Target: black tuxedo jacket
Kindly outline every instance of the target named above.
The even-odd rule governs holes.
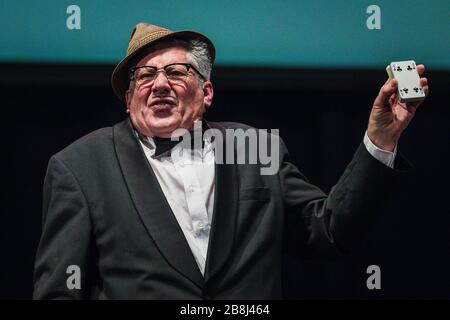
[[[44,183],[43,212],[43,230],[35,262],[34,285],[34,299],[66,298],[113,299],[272,299],[282,298],[281,272],[283,247],[288,247],[298,255],[339,253],[349,250],[376,213],[399,171],[386,166],[371,156],[362,143],[339,181],[328,196],[315,186],[311,185],[290,161],[288,152],[280,139],[280,171],[274,175],[260,175],[261,164],[216,164],[214,213],[204,277],[200,272],[190,249],[139,143],[129,119],[110,127],[98,130],[78,140],[51,158]],[[68,289],[67,280],[72,274],[66,270],[72,265],[79,266],[81,273],[81,289]],[[249,128],[238,123],[209,123],[210,127],[223,131],[227,128]],[[237,153],[249,151],[235,146]],[[287,235],[286,228],[287,224],[293,232]]]

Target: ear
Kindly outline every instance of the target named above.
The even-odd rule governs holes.
[[[207,81],[206,80],[203,86],[204,102],[205,108],[207,108],[212,104],[214,92],[213,90],[213,86],[210,80]]]
[[[125,111],[128,113],[130,113],[130,105],[132,98],[132,92],[129,88],[125,93],[125,97],[127,110]]]

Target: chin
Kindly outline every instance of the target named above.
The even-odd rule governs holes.
[[[169,134],[180,127],[181,121],[180,121],[176,119],[159,119],[156,121],[152,121],[152,123],[148,123],[148,128],[149,128],[156,134]]]

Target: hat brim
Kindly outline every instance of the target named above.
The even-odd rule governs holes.
[[[129,62],[140,54],[144,52],[147,47],[154,43],[162,40],[173,39],[191,40],[196,39],[200,40],[206,43],[211,57],[211,62],[214,63],[215,57],[215,48],[211,40],[199,33],[188,30],[182,30],[169,33],[155,39],[150,39],[142,43],[138,49],[128,55],[118,63],[113,72],[111,78],[111,84],[114,91],[121,101],[125,101],[125,94],[128,89],[129,83]]]

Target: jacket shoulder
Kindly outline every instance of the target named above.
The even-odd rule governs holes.
[[[105,127],[96,130],[85,135],[73,142],[57,153],[53,156],[59,157],[63,157],[70,154],[74,152],[80,151],[80,149],[90,149],[96,147],[100,144],[102,144],[112,140],[112,127]]]
[[[74,160],[84,159],[85,160],[91,159],[102,154],[108,154],[114,151],[113,132],[115,127],[125,125],[125,121],[112,126],[101,128],[87,134],[78,139],[54,155],[52,156],[64,162],[70,162]]]

